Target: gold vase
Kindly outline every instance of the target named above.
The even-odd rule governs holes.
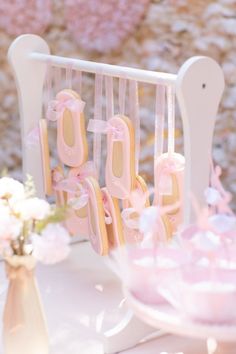
[[[34,273],[36,262],[32,256],[14,256],[5,259],[6,273],[9,280],[9,285],[3,317],[3,336],[4,354],[49,354],[49,344],[46,323],[40,298],[37,284],[35,278]]]

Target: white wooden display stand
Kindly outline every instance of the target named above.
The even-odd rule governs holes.
[[[13,42],[9,50],[8,55],[14,74],[18,91],[21,123],[23,166],[23,173],[32,175],[34,179],[38,196],[43,197],[44,193],[43,178],[40,151],[40,146],[29,147],[26,143],[27,136],[32,129],[36,127],[38,122],[42,115],[42,105],[43,87],[47,64],[50,60],[50,65],[65,68],[72,64],[74,70],[92,73],[98,73],[109,76],[130,79],[151,84],[173,85],[176,89],[176,93],[183,121],[184,137],[184,147],[186,162],[184,201],[185,214],[185,222],[189,221],[193,216],[191,205],[189,199],[189,191],[195,195],[199,203],[203,203],[203,191],[208,186],[209,178],[209,162],[215,118],[224,87],[224,77],[221,69],[215,61],[207,57],[194,57],[186,61],[177,74],[162,73],[111,65],[61,57],[52,55],[46,42],[37,35],[22,35]],[[103,333],[104,349],[106,353],[114,353],[133,346],[149,333],[153,332],[153,328],[146,325],[135,317],[129,308],[117,326]],[[96,273],[96,263],[91,265]]]

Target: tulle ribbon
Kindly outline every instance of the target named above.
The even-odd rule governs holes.
[[[115,127],[108,122],[110,121],[105,121],[97,119],[90,119],[89,122],[87,129],[90,132],[102,134],[106,134],[110,132],[115,140],[122,140],[123,138],[123,131],[122,131],[117,127]]]
[[[48,107],[46,114],[46,118],[51,121],[56,121],[62,117],[65,110],[67,109],[71,111],[72,112],[77,112],[82,113],[84,109],[85,105],[85,102],[79,99],[73,98],[69,98],[65,100],[53,100],[49,102]]]
[[[70,199],[70,205],[75,209],[80,209],[87,205],[89,196],[87,190],[81,185],[86,177],[92,177],[90,176],[97,177],[97,172],[94,165],[92,161],[88,161],[80,168],[77,175],[66,178],[65,179],[63,175],[59,170],[54,170],[52,175],[53,177],[53,187],[55,191],[59,191],[66,192],[71,194],[75,194],[75,197]]]

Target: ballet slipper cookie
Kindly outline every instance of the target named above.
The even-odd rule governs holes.
[[[124,244],[124,238],[122,222],[120,211],[119,204],[117,199],[111,196],[107,189],[108,188],[102,188],[102,191],[103,203],[106,219],[105,219],[108,238],[109,246],[109,250],[115,248]]]
[[[90,160],[83,165],[77,168],[71,168],[68,174],[67,180],[72,187],[69,186],[67,194],[67,204],[69,209],[65,224],[69,232],[73,235],[79,235],[87,238],[89,236],[89,232],[87,198],[87,193],[83,187],[83,182],[86,177],[92,177],[97,178],[97,173],[93,164]]]
[[[78,182],[76,177],[78,172],[78,168],[72,168],[68,174],[68,179],[69,183],[73,183],[74,187],[67,190],[67,206],[68,210],[67,215],[65,222],[65,226],[71,235],[79,235],[84,237],[88,237],[88,225],[87,204],[86,195],[84,195],[83,190],[82,184]]]
[[[157,159],[155,167],[155,193],[154,204],[170,209],[166,213],[170,220],[174,231],[176,231],[178,226],[182,223],[183,219],[183,190],[184,168],[185,160],[183,156],[174,152],[171,156],[170,154],[167,153],[163,154]]]
[[[126,242],[129,243],[139,242],[142,240],[143,236],[139,229],[139,218],[142,211],[146,208],[150,206],[149,195],[148,189],[146,184],[144,180],[141,176],[136,176],[135,188],[130,194],[129,199],[123,200],[123,209],[122,214],[124,222],[123,226],[124,230],[125,238]]]
[[[135,188],[131,193],[128,199],[122,201],[123,207],[123,208],[127,208],[134,207],[136,203],[139,209],[140,206],[140,211],[144,208],[149,207],[150,205],[149,195],[148,188],[144,179],[139,175],[137,175],[135,181]]]
[[[131,120],[125,116],[117,115],[108,120],[107,139],[107,155],[105,176],[107,189],[112,196],[119,199],[127,199],[131,192],[135,186],[135,154],[134,129]]]
[[[87,160],[88,154],[88,148],[85,129],[85,121],[83,111],[85,103],[81,99],[79,95],[75,92],[67,89],[68,90],[63,90],[56,95],[56,100],[50,102],[47,113],[47,118],[53,121],[57,121],[57,151],[61,162],[70,167],[77,167],[83,164]]]
[[[87,192],[88,196],[88,211],[89,233],[89,238],[92,246],[96,253],[100,255],[107,255],[109,250],[108,238],[105,220],[105,215],[101,190],[98,183],[96,179],[92,177],[87,177],[84,181],[84,187]]]
[[[58,207],[62,207],[66,205],[67,201],[67,192],[64,191],[63,188],[59,188],[60,183],[65,179],[64,172],[62,166],[59,165],[53,169],[52,172],[52,188],[54,192],[56,199],[56,204]]]
[[[44,119],[40,119],[39,122],[39,135],[41,154],[42,164],[43,176],[44,190],[46,195],[48,195],[48,196],[52,194],[52,181],[50,163],[50,154],[49,149],[48,138],[47,121]]]

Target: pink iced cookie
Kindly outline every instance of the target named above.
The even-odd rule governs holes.
[[[108,120],[107,143],[107,155],[105,177],[107,189],[112,196],[121,199],[127,199],[130,193],[135,188],[135,154],[134,129],[131,120],[125,116],[117,115]]]
[[[107,189],[108,188],[102,188],[103,204],[106,217],[110,217],[110,222],[106,224],[108,238],[109,246],[109,250],[120,246],[124,244],[124,238],[122,222],[120,211],[119,204],[117,199],[111,196]]]
[[[67,202],[67,193],[60,188],[57,188],[58,185],[61,181],[65,179],[63,167],[59,165],[53,169],[51,173],[52,175],[52,188],[53,188],[56,199],[56,205],[60,207],[65,206]]]
[[[154,177],[155,179],[154,186],[155,184],[155,189],[154,204],[164,207],[170,208],[170,210],[166,213],[172,225],[174,231],[176,231],[178,226],[182,223],[183,219],[183,190],[184,170],[185,160],[183,156],[179,154],[175,153],[171,155],[164,153],[156,161]],[[172,205],[173,209],[171,210]]]
[[[73,208],[73,205],[70,206],[70,203],[77,199],[82,198],[83,189],[82,182],[83,181],[76,181],[76,177],[79,176],[80,170],[80,168],[71,168],[68,174],[68,179],[73,179],[71,178],[75,177],[75,182],[77,186],[78,184],[78,188],[73,191],[73,190],[67,192],[67,204],[69,207],[69,209],[67,217],[65,221],[65,225],[69,232],[73,235],[79,235],[84,237],[88,237],[89,233],[88,215],[88,211],[87,204],[83,205],[82,205],[78,208]]]
[[[88,194],[88,210],[89,232],[89,238],[92,246],[96,253],[100,255],[107,255],[109,250],[108,238],[105,220],[105,214],[103,205],[102,194],[98,183],[96,179],[92,177],[87,177],[89,178],[85,178],[84,186]]]
[[[44,190],[46,195],[51,195],[52,193],[52,181],[50,163],[50,156],[48,140],[48,136],[47,121],[44,119],[40,119],[39,122],[39,137],[41,153],[42,165],[43,174]]]
[[[77,93],[71,90],[63,90],[57,94],[56,99],[50,102],[47,113],[47,119],[57,122],[57,150],[59,158],[65,165],[72,167],[78,167],[86,161],[88,156],[88,147],[86,138],[85,121],[83,111],[85,104]]]

